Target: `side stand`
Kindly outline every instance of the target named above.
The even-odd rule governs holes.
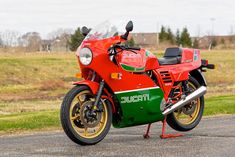
[[[151,125],[151,124],[150,122],[147,127],[147,130],[146,133],[142,136],[146,139],[150,138],[149,134]]]

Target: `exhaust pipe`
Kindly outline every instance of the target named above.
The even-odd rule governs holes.
[[[191,101],[200,97],[206,93],[206,89],[208,89],[204,86],[202,86],[196,90],[192,93],[187,96],[171,106],[172,107],[167,108],[165,111],[164,110],[162,114],[165,116],[184,106],[191,102]]]

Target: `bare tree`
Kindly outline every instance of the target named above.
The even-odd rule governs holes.
[[[229,40],[231,44],[232,43],[234,42],[234,38],[235,34],[234,31],[233,26],[230,26],[229,36]]]
[[[16,31],[7,30],[1,33],[0,34],[0,38],[2,42],[2,45],[6,47],[13,47],[18,46],[18,38],[20,35],[20,33]]]
[[[52,48],[52,51],[69,51],[68,41],[70,40],[71,34],[75,31],[72,29],[64,29],[60,28],[56,30],[49,33],[48,34],[48,39],[52,41],[51,43],[52,45],[51,44]]]
[[[0,34],[0,48],[3,47],[3,40],[1,38],[1,32]]]
[[[197,25],[196,36],[196,37],[200,37],[201,35],[201,29],[200,25]]]
[[[26,51],[38,51],[40,50],[41,42],[41,38],[39,33],[35,32],[29,32],[21,36],[18,40],[21,46],[26,48]]]
[[[60,28],[56,30],[49,33],[48,32],[47,38],[51,40],[54,40],[59,37],[63,35],[64,34],[70,34],[74,33],[74,30],[72,29],[67,28],[67,29]]]

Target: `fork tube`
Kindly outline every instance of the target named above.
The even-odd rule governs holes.
[[[94,108],[96,105],[96,108],[98,104],[101,97],[101,96],[104,86],[105,83],[103,79],[100,83],[98,91],[96,97],[94,105]]]
[[[94,70],[92,76],[91,81],[94,81],[96,76],[96,72]]]

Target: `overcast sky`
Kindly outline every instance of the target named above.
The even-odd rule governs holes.
[[[116,19],[133,20],[134,24],[134,32],[156,32],[160,27],[162,25],[170,26],[175,32],[176,28],[182,29],[186,25],[192,35],[205,35],[213,29],[215,34],[229,34],[229,33],[233,27],[235,33],[235,0],[120,0],[116,1],[112,0],[0,0],[0,32],[6,30],[15,30],[23,33],[29,31],[36,31],[40,33],[45,37],[47,33],[59,28],[76,28],[85,25],[91,28],[103,21],[107,19]]]

